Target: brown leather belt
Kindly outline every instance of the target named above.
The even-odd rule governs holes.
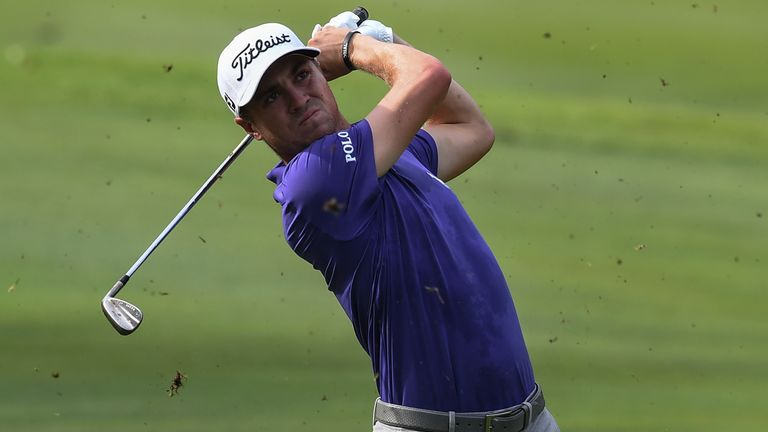
[[[540,388],[537,384],[534,390],[523,403],[512,407],[494,411],[465,413],[435,411],[413,408],[387,403],[377,399],[374,408],[374,422],[380,422],[387,425],[416,431],[429,432],[516,432],[523,431],[535,420],[545,407],[545,400]]]

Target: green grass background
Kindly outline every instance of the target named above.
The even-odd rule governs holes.
[[[319,275],[291,252],[282,240],[279,211],[264,175],[277,158],[261,144],[248,149],[132,279],[120,296],[142,307],[146,321],[133,336],[120,337],[100,314],[99,301],[242,137],[216,92],[215,65],[220,50],[238,30],[266,21],[282,21],[306,37],[314,24],[355,5],[335,0],[325,2],[51,1],[4,3],[0,12],[0,431],[368,431],[375,389],[368,360],[355,341],[349,324]],[[763,1],[396,1],[367,3],[370,12],[415,45],[439,57],[475,97],[497,129],[497,143],[489,155],[452,185],[497,255],[511,285],[539,382],[545,387],[548,403],[564,431],[633,431],[766,430],[767,340],[768,184],[768,5]],[[332,84],[349,119],[361,118],[386,90],[378,81],[358,73]],[[178,397],[165,394],[177,369],[189,376]]]

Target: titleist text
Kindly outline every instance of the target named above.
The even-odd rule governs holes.
[[[245,69],[261,54],[273,47],[281,44],[291,42],[290,35],[283,34],[280,36],[271,36],[269,40],[260,39],[255,41],[252,46],[250,42],[236,57],[231,64],[233,69],[238,69],[239,75],[236,81],[241,81],[244,75]]]

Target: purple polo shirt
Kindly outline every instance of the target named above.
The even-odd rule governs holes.
[[[282,207],[285,239],[294,251],[320,271],[352,323],[359,342],[370,356],[379,393],[385,402],[426,409],[459,412],[493,410],[520,404],[534,388],[534,376],[513,302],[503,274],[491,250],[452,191],[436,176],[438,155],[434,140],[426,131],[420,131],[394,166],[382,178],[377,178],[374,159],[372,132],[366,119],[345,130],[317,140],[286,164],[280,162],[267,176],[277,185],[273,196]]]

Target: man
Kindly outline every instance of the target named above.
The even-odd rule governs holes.
[[[235,122],[256,139],[264,141],[282,160],[267,176],[277,185],[273,197],[282,207],[285,237],[291,248],[323,274],[328,285],[351,320],[358,340],[370,357],[380,397],[374,409],[374,430],[483,431],[559,431],[535,382],[514,305],[502,272],[490,249],[445,181],[460,175],[490,150],[495,133],[473,100],[437,59],[409,46],[378,21],[367,20],[358,27],[355,15],[346,11],[322,28],[317,26],[306,47],[292,31],[281,24],[266,24],[241,32],[222,52],[217,70],[220,93],[235,116]],[[341,114],[327,82],[348,73],[355,68],[383,79],[391,89],[364,119],[351,125]]]

